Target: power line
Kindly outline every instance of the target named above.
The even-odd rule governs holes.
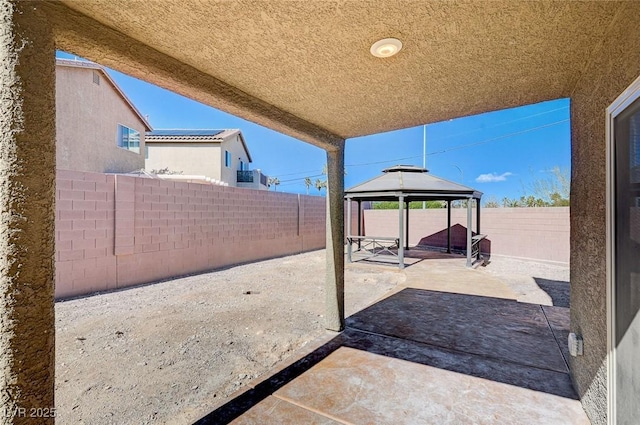
[[[518,118],[513,120],[502,122],[492,126],[482,128],[478,128],[463,132],[448,135],[435,140],[435,142],[439,142],[448,139],[476,132],[499,127],[516,122],[521,121],[566,109],[568,109],[568,105],[563,107],[557,108],[550,110]],[[359,164],[345,165],[348,167],[366,165],[371,165],[418,158],[423,156],[414,156],[403,158],[399,158],[391,160],[367,163]],[[281,174],[277,174],[279,177],[299,175],[311,173],[315,173],[319,170],[312,170]],[[542,127],[537,127],[530,130],[532,131],[539,128],[544,128]],[[569,121],[568,120],[558,121],[557,123]],[[299,179],[292,179],[286,181],[301,180]],[[511,133],[511,135],[515,135],[520,133]],[[427,155],[431,155],[435,153],[427,153]],[[509,135],[505,135],[504,137],[508,137]]]
[[[438,151],[427,153],[427,155],[435,155],[449,152],[492,142],[538,130],[560,124],[569,121],[569,119],[565,119],[548,124],[512,133],[481,141],[463,145],[456,146]],[[346,165],[345,167],[352,167],[372,165],[394,162],[418,158],[422,158],[422,155],[416,155],[408,157],[387,160],[364,163]]]

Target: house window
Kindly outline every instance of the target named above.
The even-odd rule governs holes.
[[[241,160],[239,161],[240,163],[239,169],[242,171],[246,170],[245,169],[245,165],[243,161]]]
[[[100,76],[98,72],[94,71],[93,74],[93,83],[97,85],[100,85]]]
[[[225,150],[225,167],[231,168],[231,162],[232,164],[231,156],[230,152]]]
[[[149,147],[145,145],[145,159],[149,159]]]
[[[129,150],[136,153],[140,153],[140,133],[137,131],[128,127],[118,124],[118,134],[117,143],[118,147]]]

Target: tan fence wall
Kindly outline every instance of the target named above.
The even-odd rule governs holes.
[[[56,297],[65,297],[118,288],[236,264],[323,248],[325,244],[325,198],[275,192],[157,180],[152,179],[59,170],[57,178],[56,233]]]
[[[493,254],[569,263],[569,234],[570,228],[568,207],[555,207],[551,208],[481,208],[481,233],[487,235],[488,242],[481,247]],[[422,239],[428,239],[435,246],[446,246],[446,234],[447,216],[446,209],[427,209],[425,210],[410,210],[409,225],[409,237],[410,245],[417,245]],[[394,210],[364,210],[364,227],[366,236],[398,236],[398,212]],[[452,209],[452,227],[455,226],[452,236],[452,245],[462,247],[466,242],[465,235],[467,219],[466,209]],[[476,230],[476,212],[474,208],[473,213],[473,230]]]

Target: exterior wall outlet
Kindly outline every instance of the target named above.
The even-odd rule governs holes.
[[[583,337],[574,333],[570,333],[568,337],[568,346],[570,354],[574,357],[583,355]]]

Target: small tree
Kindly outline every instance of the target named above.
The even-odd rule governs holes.
[[[327,182],[319,179],[316,179],[315,182],[315,183],[316,190],[317,188],[320,194],[322,190],[324,188],[326,188]]]
[[[491,195],[485,200],[484,207],[487,208],[498,208],[501,206],[500,205],[497,198],[493,195]]]
[[[309,190],[313,183],[310,177],[305,177],[305,179],[304,183],[306,187],[306,192],[307,196],[309,194]]]
[[[537,178],[523,188],[525,192],[529,192],[544,202],[546,206],[568,206],[570,198],[570,172],[568,168],[562,168],[556,166],[551,169],[551,176],[547,178]]]
[[[506,197],[504,197],[502,201],[503,208],[504,207],[511,207],[511,208],[515,207],[519,207],[521,206],[518,200],[517,199],[513,199]]]
[[[275,177],[269,177],[268,181],[268,185],[270,186],[273,185],[274,187],[274,191],[277,191],[277,187],[280,183],[280,182],[279,178]]]

